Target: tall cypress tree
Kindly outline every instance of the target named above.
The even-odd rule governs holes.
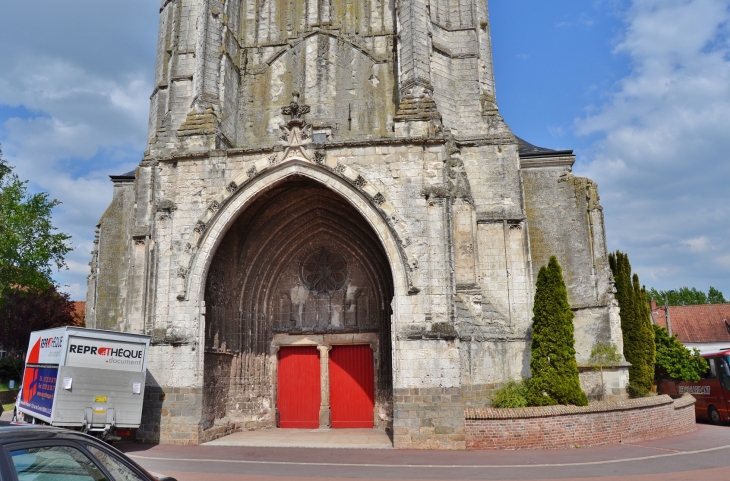
[[[655,375],[656,354],[655,333],[649,304],[646,300],[647,296],[646,286],[642,286],[636,295],[637,304],[641,307],[642,311],[640,317],[640,321],[642,328],[643,348],[645,363],[645,371],[643,375],[643,387],[647,389],[647,393],[651,390]],[[639,278],[635,273],[635,281],[637,286],[639,283]]]
[[[533,311],[533,329],[530,366],[533,378],[529,381],[528,400],[529,405],[550,405],[559,404],[588,405],[588,399],[580,386],[577,363],[575,359],[573,313],[570,308],[560,265],[553,255],[547,265],[540,269],[538,276]]]
[[[631,266],[627,254],[618,251],[609,255],[609,264],[614,275],[616,290],[616,296],[620,309],[620,315],[624,346],[624,356],[631,365],[629,369],[629,394],[633,397],[645,396],[651,389],[653,378],[655,358],[654,335],[645,293],[640,286],[638,274],[634,274],[632,279]]]

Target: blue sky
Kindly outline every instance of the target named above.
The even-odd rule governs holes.
[[[556,149],[575,149],[578,159],[574,171],[598,182],[605,214],[609,249],[626,251],[643,283],[662,289],[690,286],[705,290],[711,285],[730,295],[730,0],[490,0],[498,104],[514,133],[535,144]],[[26,0],[0,4],[0,138],[5,156],[35,191],[46,191],[63,203],[55,212],[56,226],[73,236],[74,252],[68,256],[69,268],[55,276],[74,299],[84,299],[95,225],[112,197],[108,175],[129,171],[140,161],[144,149],[155,56],[159,1],[152,0],[101,1],[97,0]]]

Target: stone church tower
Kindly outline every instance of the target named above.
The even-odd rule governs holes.
[[[511,132],[497,110],[487,0],[162,0],[156,70],[146,155],[133,173],[113,177],[114,197],[99,224],[89,280],[87,326],[153,336],[141,438],[166,443],[199,443],[234,431],[272,427],[373,427],[393,430],[396,447],[464,449],[464,406],[486,405],[490,389],[511,378],[529,377],[532,307],[537,271],[555,254],[563,267],[575,321],[577,361],[584,364],[595,341],[622,342],[606,248],[603,218],[595,183],[572,175],[573,152],[542,149],[522,141]],[[628,372],[622,367],[613,370],[610,385],[616,395],[624,393]],[[583,388],[591,395],[598,388],[595,373],[581,373]]]

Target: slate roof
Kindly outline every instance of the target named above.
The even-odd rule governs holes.
[[[673,334],[678,335],[679,340],[684,343],[730,342],[730,333],[726,327],[725,318],[730,325],[730,304],[705,304],[707,305],[670,306],[670,320]],[[660,306],[652,310],[652,316],[655,324],[666,328],[666,315],[664,306]]]
[[[110,179],[114,182],[127,182],[132,181],[135,179],[136,175],[136,171],[134,170],[124,174],[118,175],[109,175]]]
[[[539,156],[572,155],[574,151],[568,150],[558,151],[551,149],[536,146],[519,137],[516,137],[518,144],[518,152],[520,157]]]

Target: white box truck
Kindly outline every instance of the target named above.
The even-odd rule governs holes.
[[[110,441],[119,439],[118,435],[132,435],[132,430],[140,426],[145,385],[146,367],[150,340],[148,336],[73,327],[61,327],[31,333],[22,386],[16,406],[18,419],[32,423],[42,423],[79,430]]]

